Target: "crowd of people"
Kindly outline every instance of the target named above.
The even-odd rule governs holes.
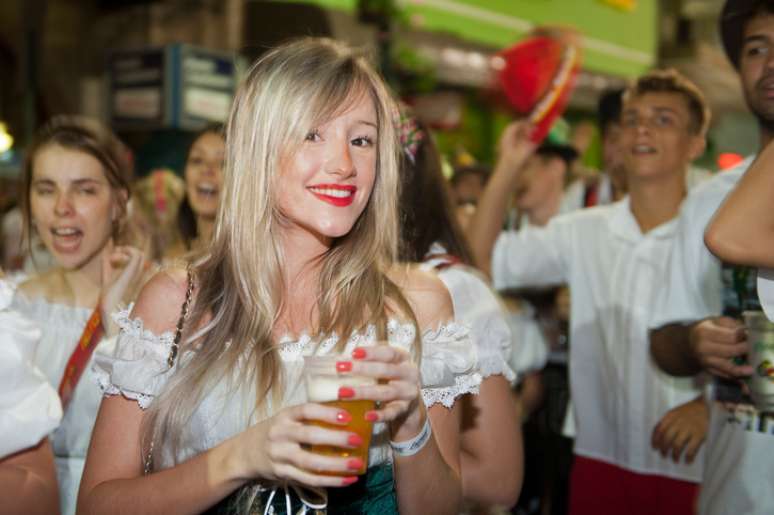
[[[712,114],[700,89],[675,70],[653,70],[635,79],[627,89],[603,94],[598,109],[604,169],[595,175],[577,172],[582,149],[560,120],[541,144],[533,141],[530,122],[516,119],[500,134],[495,165],[459,167],[449,182],[431,131],[397,100],[364,55],[332,39],[302,38],[269,50],[251,66],[236,93],[228,121],[194,134],[181,174],[161,169],[135,181],[130,151],[107,126],[79,116],[56,116],[41,127],[26,150],[18,206],[3,222],[4,231],[24,237],[3,249],[5,276],[0,276],[0,512],[19,514],[175,513],[632,514],[762,515],[774,512],[772,446],[774,395],[749,378],[773,376],[771,363],[756,366],[747,318],[774,334],[774,214],[766,202],[774,195],[774,5],[766,1],[726,0],[720,20],[722,42],[760,129],[760,151],[729,171],[707,173],[692,164],[704,153]],[[311,367],[330,380],[323,403],[308,388]]]

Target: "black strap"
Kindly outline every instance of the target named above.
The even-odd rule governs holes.
[[[187,270],[187,288],[185,300],[181,308],[181,313],[178,320],[172,345],[168,359],[168,364],[171,368],[173,366],[177,356],[184,326],[190,306],[194,285],[192,273],[189,266]]]

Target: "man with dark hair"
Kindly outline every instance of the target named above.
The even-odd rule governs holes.
[[[774,415],[760,412],[753,407],[739,381],[753,372],[742,360],[748,349],[739,315],[745,310],[760,310],[755,270],[724,264],[712,256],[704,244],[704,231],[713,215],[727,194],[734,188],[753,160],[753,156],[698,188],[686,200],[680,215],[677,240],[665,275],[666,279],[652,324],[651,352],[659,366],[674,376],[689,376],[707,371],[715,377],[712,389],[711,418],[704,477],[698,510],[704,515],[760,515],[774,513],[774,461],[770,458],[774,447]],[[727,0],[721,14],[720,29],[725,52],[739,73],[747,105],[758,120],[761,146],[768,144],[774,135],[774,2],[759,0]]]
[[[500,232],[500,224],[509,196],[535,147],[529,143],[529,127],[518,121],[508,127],[501,138],[500,158],[467,233],[478,265],[491,273],[496,289],[568,284],[570,291],[570,385],[576,429],[575,460],[571,474],[570,515],[609,513],[644,514],[680,514],[692,512],[704,458],[699,452],[706,425],[706,407],[692,379],[670,379],[654,367],[648,356],[648,322],[673,241],[678,211],[686,193],[685,174],[690,163],[704,152],[705,134],[698,127],[687,96],[678,91],[637,89],[636,84],[627,94],[623,107],[620,143],[630,194],[614,204],[586,209],[553,218],[546,227]],[[643,81],[660,76],[656,73],[645,76]],[[651,448],[652,439],[659,449]]]
[[[578,158],[578,153],[569,140],[570,127],[565,120],[559,118],[542,143],[528,159],[520,171],[514,190],[514,203],[516,220],[512,227],[516,229],[528,226],[544,226],[556,215],[572,210],[576,206],[565,206],[564,193],[570,177],[572,164]]]
[[[619,146],[620,132],[620,119],[622,104],[623,89],[616,89],[604,92],[598,102],[597,119],[601,135],[602,145],[603,175],[595,187],[593,200],[589,198],[589,193],[585,194],[586,199],[584,203],[586,206],[609,203],[618,200],[626,194],[625,174],[623,164],[622,153]]]
[[[470,165],[456,167],[450,180],[450,183],[456,205],[460,206],[465,204],[476,205],[491,172],[490,166],[482,164],[472,164]]]

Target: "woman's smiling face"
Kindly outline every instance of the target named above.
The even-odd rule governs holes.
[[[378,152],[378,121],[375,107],[370,95],[362,93],[350,96],[349,105],[331,120],[309,130],[304,141],[295,152],[282,161],[277,189],[277,205],[282,217],[281,223],[284,230],[303,230],[329,245],[331,239],[347,235],[367,205],[375,181]]]

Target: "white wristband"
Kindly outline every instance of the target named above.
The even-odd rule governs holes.
[[[394,453],[404,457],[411,456],[417,453],[425,446],[432,436],[431,426],[429,421],[429,417],[426,417],[425,423],[419,433],[414,437],[412,439],[400,442],[389,441]]]

